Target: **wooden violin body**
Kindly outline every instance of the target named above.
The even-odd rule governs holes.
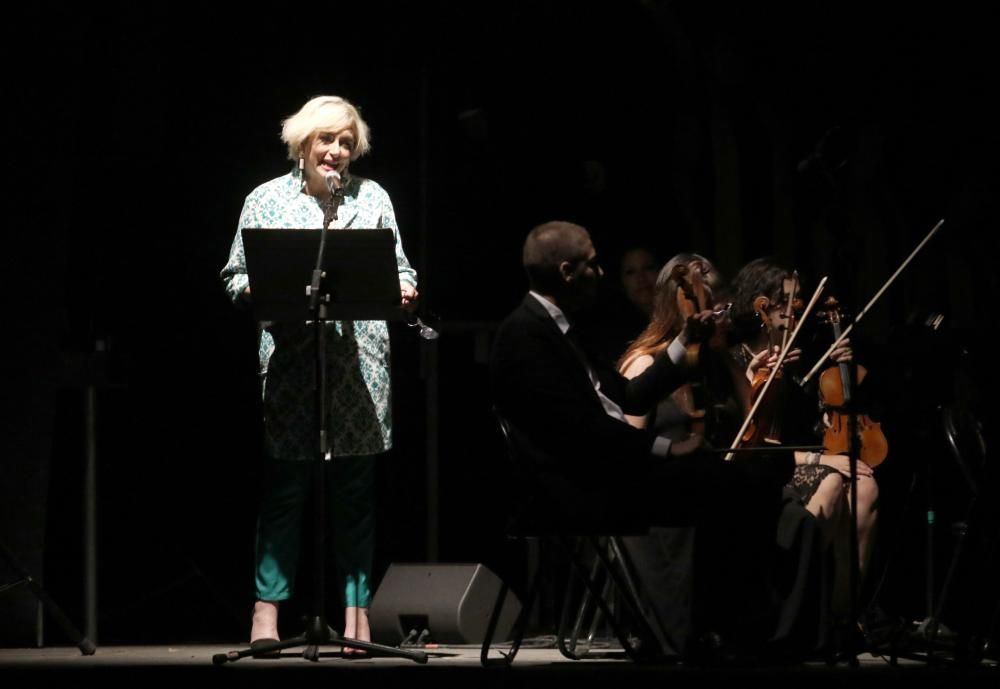
[[[741,445],[756,446],[767,444],[781,445],[782,411],[785,399],[784,387],[777,379],[767,392],[765,399],[761,402],[755,415],[741,439]],[[771,374],[770,369],[763,367],[755,373],[754,378],[751,382],[751,393],[750,400],[751,404],[756,403],[763,389]],[[781,376],[779,371],[776,376]]]
[[[856,390],[864,381],[868,371],[862,366],[857,365],[855,381],[851,379],[850,370],[847,363],[825,369],[819,379],[819,393],[821,405],[825,412],[823,446],[829,454],[848,454],[850,450],[850,414],[844,408],[852,404],[852,390]],[[872,468],[884,461],[888,453],[888,443],[881,429],[881,424],[872,420],[867,414],[858,411],[856,415],[859,446],[859,459]],[[826,316],[833,328],[834,338],[840,338],[840,316],[835,298],[829,297],[826,304],[827,308]]]

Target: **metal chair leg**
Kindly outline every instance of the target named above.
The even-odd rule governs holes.
[[[568,659],[577,660],[581,659],[587,655],[590,647],[581,654],[576,651],[581,628],[587,616],[591,614],[593,594],[589,586],[585,586],[581,594],[581,598],[572,630],[567,634],[575,586],[576,574],[575,568],[571,566],[569,573],[562,609],[557,637],[557,645],[562,655]],[[592,563],[589,579],[596,582],[600,574],[601,561],[595,557]],[[573,557],[580,558],[585,547],[585,539],[580,538],[576,540]],[[600,613],[599,608],[592,614],[599,617]]]
[[[512,636],[512,645],[507,653],[500,651],[502,658],[490,658],[489,654],[495,633],[509,589],[507,583],[503,582],[492,611],[481,649],[480,662],[483,667],[502,665],[509,666],[513,663],[522,642],[530,613],[535,601],[540,584],[543,569],[540,562],[536,567],[531,580],[527,597],[515,621]]]

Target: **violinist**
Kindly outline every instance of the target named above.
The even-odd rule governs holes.
[[[745,375],[745,367],[728,354],[728,306],[721,277],[711,261],[699,254],[684,253],[671,258],[658,275],[652,320],[647,328],[620,358],[619,369],[627,379],[640,375],[666,347],[670,347],[687,322],[689,313],[707,310],[714,314],[714,327],[707,352],[701,352],[701,371],[712,373],[679,388],[666,397],[646,416],[627,416],[628,422],[637,428],[652,429],[658,436],[671,442],[670,453],[707,464],[722,463],[721,454],[706,449],[727,447],[750,407],[750,385]],[[628,553],[642,579],[658,583],[648,594],[648,603],[667,636],[679,645],[697,648],[703,629],[697,621],[712,604],[715,593],[706,591],[705,580],[717,575],[704,571],[704,535],[691,528],[657,528],[647,536],[627,539]],[[758,571],[767,582],[776,614],[765,635],[778,653],[806,651],[815,640],[808,626],[814,618],[812,601],[802,594],[812,577],[811,552],[798,544],[810,542],[818,521],[806,511],[789,488],[785,488],[778,525],[769,542],[757,544],[755,552],[741,561],[741,569]],[[736,522],[744,517],[719,495],[712,507]],[[774,457],[744,456],[741,465],[778,460],[791,464],[787,452]],[[805,452],[796,452],[795,463],[802,464],[809,458]],[[712,365],[716,348],[723,352]]]
[[[685,313],[684,299],[691,299],[690,311],[695,313],[723,306],[715,303],[714,293],[720,288],[721,278],[711,261],[696,253],[682,253],[671,258],[659,273],[656,280],[654,302],[650,323],[618,360],[619,371],[627,378],[635,378],[652,364],[656,356],[670,345],[682,330],[692,313]],[[695,452],[705,441],[706,425],[704,416],[710,412],[703,407],[715,401],[716,391],[700,390],[688,383],[679,388],[660,402],[648,416],[626,416],[627,421],[636,428],[650,428],[671,443],[671,455],[682,456]],[[689,292],[678,297],[678,289]],[[724,359],[720,363],[728,365],[728,361]]]
[[[794,325],[794,310],[788,306],[798,298],[799,288],[797,274],[772,259],[759,258],[744,266],[734,278],[732,285],[734,336],[740,343],[734,350],[734,358],[745,366],[748,380],[760,379],[764,375],[783,375],[785,380],[775,380],[785,399],[776,394],[777,404],[771,405],[768,427],[759,441],[789,444],[817,444],[817,438],[811,432],[819,415],[815,398],[810,399],[794,382],[788,380],[788,374],[795,371],[803,353],[797,346],[789,351],[780,371],[773,372],[782,338]],[[842,454],[796,452],[796,465],[790,486],[807,509],[820,520],[825,540],[838,548],[847,542],[847,517],[850,503],[850,469],[848,457]],[[866,567],[877,510],[878,488],[870,465],[858,461],[857,516],[859,559],[862,573]],[[830,355],[830,366],[850,362],[854,356],[846,338]]]

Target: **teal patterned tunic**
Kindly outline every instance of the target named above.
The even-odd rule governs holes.
[[[390,350],[387,324],[383,321],[331,321],[326,324],[327,373],[329,426],[336,456],[377,454],[391,448]],[[312,460],[318,447],[314,417],[314,365],[312,326],[304,323],[261,324],[259,340],[259,371],[264,381],[265,449],[270,458],[281,460]],[[255,188],[246,198],[228,261],[221,274],[227,293],[235,304],[249,284],[240,229],[247,228],[322,228],[324,212],[317,199],[301,191],[301,180],[297,170]],[[391,201],[385,190],[372,180],[345,174],[344,185],[345,194],[334,229],[392,229],[395,236],[399,280],[416,287],[416,276],[403,251]]]

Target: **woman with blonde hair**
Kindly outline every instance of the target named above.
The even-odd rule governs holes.
[[[370,150],[370,130],[355,106],[337,95],[314,97],[283,122],[281,137],[295,166],[287,174],[260,185],[246,197],[228,261],[221,274],[227,294],[236,305],[252,300],[241,235],[243,228],[388,229],[394,233],[402,307],[412,311],[417,301],[416,275],[404,253],[391,200],[385,190],[375,182],[350,173],[350,165]],[[325,334],[329,387],[327,405],[335,455],[327,472],[326,488],[334,530],[332,541],[344,599],[344,637],[370,641],[367,609],[371,598],[370,581],[374,542],[374,457],[391,449],[390,351],[388,330],[385,321],[328,321]],[[266,477],[256,540],[256,599],[250,643],[278,640],[278,604],[292,595],[297,565],[303,508],[310,483],[311,462],[318,450],[313,417],[314,360],[310,354],[313,340],[311,325],[289,322],[261,324],[259,335],[259,370],[263,383]]]

